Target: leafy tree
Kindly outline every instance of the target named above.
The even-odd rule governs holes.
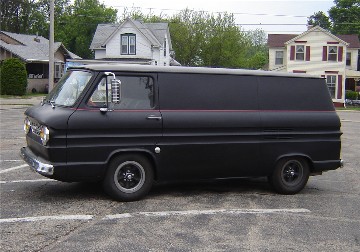
[[[29,34],[38,34],[44,37],[49,38],[49,0],[7,0],[5,1],[1,1],[1,29],[7,31],[16,33]],[[55,18],[61,17],[66,7],[69,6],[70,0],[55,0]]]
[[[34,13],[34,15],[38,15],[42,17],[44,19],[38,18],[38,22],[34,22],[34,28],[35,28],[41,33],[38,33],[44,37],[49,38],[49,33],[50,11],[50,1],[48,0],[38,0],[36,6],[37,10],[38,11]],[[70,0],[54,0],[54,12],[55,26],[57,26],[59,22],[67,12],[71,8],[70,4]],[[55,29],[55,36],[57,32]]]
[[[215,15],[204,12],[197,12],[187,9],[185,9],[170,19],[170,29],[173,45],[177,59],[182,65],[191,66],[229,67],[234,68],[260,68],[265,64],[264,60],[249,60],[253,57],[266,59],[267,55],[267,51],[265,45],[266,38],[265,33],[248,33],[242,32],[240,28],[236,25],[232,14],[224,13]],[[256,54],[251,52],[256,51],[257,46],[262,49]]]
[[[244,67],[246,68],[253,69],[259,69],[263,68],[268,61],[268,49],[266,43],[267,45],[267,37],[266,33],[262,30],[261,29],[257,29],[255,30],[247,31],[246,34],[249,41],[247,47]]]
[[[310,25],[317,26],[319,26],[327,30],[331,30],[331,22],[329,21],[329,17],[323,12],[321,11],[319,11],[315,13],[308,18],[308,22],[306,22]]]
[[[221,67],[242,67],[242,63],[241,58],[245,56],[246,52],[247,39],[245,34],[241,33],[239,27],[235,25],[235,20],[232,14],[223,13],[225,14],[218,14],[216,17],[208,14],[209,16],[206,21],[205,36],[206,40],[202,46],[201,55],[204,66]]]
[[[177,15],[173,16],[170,22],[170,30],[172,41],[174,51],[175,51],[177,60],[183,65],[188,66],[192,66],[203,65],[203,63],[200,55],[202,46],[204,42],[205,38],[204,32],[205,28],[204,18],[205,12],[195,12],[188,9],[185,9]]]
[[[1,1],[1,29],[11,32],[18,33],[24,33],[32,25],[31,20],[32,22],[33,13],[36,9],[36,5],[35,0],[7,0],[5,1]]]
[[[10,95],[18,95],[22,96],[26,93],[27,81],[27,74],[26,70],[25,65],[22,61],[16,58],[5,59],[1,66],[1,75],[0,79],[1,87],[1,94]]]
[[[333,28],[332,32],[336,34],[356,34],[360,37],[360,0],[334,0],[335,5],[329,11],[329,16],[333,24]]]
[[[59,17],[55,26],[55,40],[63,42],[68,49],[73,52],[84,58],[93,58],[93,54],[89,48],[94,34],[96,30],[97,25],[101,23],[116,23],[117,11],[112,8],[107,8],[104,4],[100,4],[98,0],[75,0],[73,5],[67,7],[63,14]]]

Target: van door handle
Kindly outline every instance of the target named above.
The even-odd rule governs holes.
[[[146,118],[149,120],[162,120],[162,118],[163,117],[154,115],[150,115]]]

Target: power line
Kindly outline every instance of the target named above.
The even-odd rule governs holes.
[[[224,13],[229,13],[235,15],[244,15],[263,16],[268,16],[281,17],[300,18],[307,18],[314,14],[312,14],[306,15],[308,16],[302,15],[298,15],[278,14],[258,13],[237,12],[231,12],[221,11],[215,12],[200,10],[194,10],[190,9],[188,10],[196,12],[215,13],[219,14]],[[114,8],[139,9],[149,9],[150,11],[152,10],[169,11],[180,12],[184,10],[172,9],[159,8],[147,7],[143,7],[137,6],[139,7],[134,6],[128,7],[130,6],[124,6],[117,5],[113,6],[109,6]]]

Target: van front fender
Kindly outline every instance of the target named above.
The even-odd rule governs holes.
[[[157,179],[157,175],[158,159],[155,153],[148,149],[142,148],[126,148],[124,149],[119,149],[115,150],[111,153],[110,154],[106,162],[108,164],[116,157],[123,154],[139,154],[144,156],[149,159],[150,162],[152,163],[154,171],[154,175],[155,180]]]

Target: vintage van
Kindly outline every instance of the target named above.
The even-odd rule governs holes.
[[[277,192],[284,194],[295,194],[304,188],[310,175],[342,167],[343,162],[340,158],[341,142],[340,120],[335,110],[324,79],[297,74],[289,74],[246,70],[98,64],[73,68],[68,71],[42,103],[27,110],[24,124],[27,146],[21,149],[21,156],[35,171],[47,177],[62,181],[102,181],[105,191],[117,200],[128,201],[139,199],[148,193],[154,181],[191,180],[243,177],[267,177]]]

